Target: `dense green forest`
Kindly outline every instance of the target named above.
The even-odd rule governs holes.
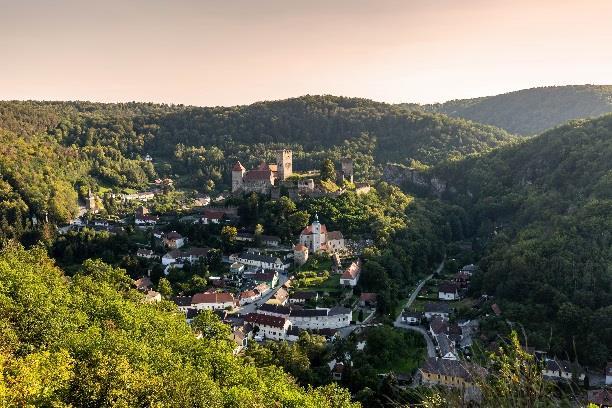
[[[123,270],[113,268],[99,261],[87,261],[76,276],[67,279],[40,247],[27,251],[11,244],[0,252],[0,302],[2,311],[0,318],[0,406],[61,406],[132,407],[136,406],[215,407],[353,407],[348,392],[333,385],[307,390],[298,386],[292,378],[274,366],[257,367],[240,357],[233,356],[229,336],[229,329],[210,312],[199,315],[190,328],[183,316],[169,301],[157,304],[145,303],[143,295],[129,288],[131,281]]]
[[[449,101],[441,104],[426,105],[421,108],[427,111],[441,113],[454,117],[461,118],[491,125],[504,129],[513,134],[534,135],[562,124],[572,119],[590,118],[612,112],[612,86],[581,85],[583,86],[561,86],[545,87],[522,90],[494,96]],[[411,107],[415,105],[405,105]]]
[[[467,225],[462,225],[484,255],[480,263],[483,273],[474,277],[473,292],[498,296],[504,318],[525,324],[531,344],[560,356],[576,357],[579,362],[600,366],[612,357],[612,212],[612,114],[598,119],[574,121],[530,140],[486,154],[438,166],[431,172],[448,184],[444,198],[462,207],[469,215]]]
[[[490,149],[512,139],[510,135],[499,129],[441,115],[415,112],[399,107],[363,99],[322,96],[306,96],[282,101],[256,103],[248,106],[206,108],[139,103],[105,104],[82,102],[0,102],[0,128],[3,150],[0,160],[0,178],[4,202],[1,215],[11,225],[19,216],[48,214],[52,221],[66,221],[76,212],[76,190],[82,197],[89,190],[143,188],[157,176],[171,176],[179,186],[206,192],[227,187],[231,167],[237,158],[251,167],[264,158],[272,161],[274,148],[289,147],[294,150],[294,169],[318,168],[326,158],[335,160],[348,155],[354,158],[360,179],[371,179],[377,175],[376,164],[388,161],[407,162],[414,159],[431,164],[444,159]],[[154,165],[143,159],[147,154],[153,155]]]

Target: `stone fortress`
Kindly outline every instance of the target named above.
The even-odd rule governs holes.
[[[314,179],[310,178],[301,178],[297,180],[288,180],[293,174],[292,150],[285,149],[276,151],[276,163],[270,164],[262,161],[256,168],[248,170],[238,161],[234,164],[231,174],[232,187],[231,191],[236,194],[249,193],[272,194],[273,199],[280,197],[280,189],[281,185],[286,189],[290,197],[294,198],[300,195],[324,195],[330,193],[323,191],[318,191]],[[344,181],[354,183],[354,167],[353,160],[349,158],[341,158],[341,169],[338,174],[338,182],[341,186]]]

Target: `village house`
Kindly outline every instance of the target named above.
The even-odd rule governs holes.
[[[206,209],[203,213],[200,219],[201,223],[206,224],[204,225],[214,224],[218,224],[222,222],[224,220],[225,214],[223,211],[221,211]]]
[[[361,261],[359,258],[356,262],[352,262],[350,266],[344,271],[340,279],[340,285],[344,286],[353,287],[357,285],[361,271]]]
[[[340,381],[342,380],[342,376],[344,369],[344,364],[341,362],[337,362],[331,371],[332,373],[332,379],[335,381]]]
[[[145,294],[145,300],[144,298],[145,303],[152,303],[159,302],[163,299],[160,293],[156,291],[152,290],[148,290]]]
[[[448,319],[450,314],[450,308],[447,303],[439,302],[428,302],[424,307],[424,315],[427,320],[431,320],[435,316],[439,316]]]
[[[436,358],[428,358],[419,370],[421,377],[421,381],[423,385],[432,386],[442,385],[441,386],[463,389],[470,387],[474,384],[474,376],[483,375],[486,371],[482,368],[472,364],[456,360],[451,360]]]
[[[257,284],[266,283],[271,289],[277,286],[279,278],[279,273],[274,270],[262,270],[264,271],[259,271],[253,274],[245,274],[244,276],[249,278],[253,280]]]
[[[188,249],[183,251],[179,249],[175,249],[165,254],[162,258],[162,265],[168,265],[178,263],[183,263],[188,262],[193,264],[194,263],[201,262],[203,258],[205,258],[209,251],[209,248],[192,247]]]
[[[260,294],[262,296],[263,296],[271,290],[271,289],[267,283],[261,283],[257,285],[254,290]]]
[[[235,346],[233,350],[233,354],[236,355],[245,349],[248,345],[249,333],[248,335],[247,330],[244,326],[240,327],[233,328],[232,332],[230,335],[230,340],[234,342]]]
[[[229,258],[230,262],[239,262],[245,265],[254,266],[259,268],[268,269],[273,269],[284,270],[289,268],[289,265],[284,263],[279,257],[276,257],[262,254],[258,252],[245,251],[239,254],[232,254]]]
[[[556,359],[547,359],[544,364],[544,367],[542,371],[543,376],[552,380],[563,380],[567,381],[576,380],[583,381],[585,376],[584,370],[576,363],[572,363],[568,361],[554,358]]]
[[[289,298],[289,294],[288,293],[285,289],[281,287],[274,294],[268,301],[269,302],[274,304],[283,305],[287,304]]]
[[[138,258],[147,259],[155,259],[159,258],[159,255],[155,254],[155,252],[149,249],[148,249],[141,248],[137,250],[136,255]]]
[[[263,314],[280,317],[288,317],[290,313],[291,309],[287,306],[275,305],[267,303],[261,305],[257,311],[258,313]]]
[[[300,235],[299,240],[300,244],[305,245],[312,254],[320,251],[327,252],[331,254],[344,251],[345,247],[344,237],[340,231],[334,231],[328,232],[327,227],[319,222],[318,215],[315,214],[315,218],[311,225],[304,228]]]
[[[289,319],[294,326],[303,329],[338,329],[344,327],[349,326],[352,318],[352,311],[346,307],[336,306],[331,308],[303,309],[290,310]]]
[[[235,262],[230,265],[230,272],[235,275],[239,275],[243,273],[245,268],[245,265],[239,262]]]
[[[306,263],[308,259],[309,254],[308,249],[305,245],[300,243],[300,244],[295,245],[293,249],[294,258],[294,262],[296,266],[300,266]]]
[[[587,394],[587,400],[589,404],[593,404],[597,407],[606,408],[612,408],[612,390],[607,388],[599,388],[601,389],[589,390]]]
[[[275,340],[283,340],[287,337],[287,332],[291,326],[291,322],[283,317],[269,315],[256,313],[249,313],[245,318],[245,322],[250,323],[253,327],[256,335]]]
[[[276,247],[280,245],[280,238],[276,236],[264,235],[260,235],[259,238],[262,245],[272,247]],[[235,238],[236,241],[243,242],[256,242],[256,235],[252,233],[244,232],[238,232]]]
[[[163,238],[164,246],[165,244],[168,248],[175,249],[181,248],[185,243],[185,240],[182,235],[176,232],[175,230],[164,235]]]
[[[373,307],[376,305],[377,299],[377,293],[365,292],[360,294],[359,302],[360,306],[364,307],[368,306],[369,307]]]
[[[306,302],[307,301],[312,300],[316,302],[318,299],[318,293],[313,291],[296,291],[290,296],[289,303],[292,304],[302,304]]]
[[[438,298],[441,300],[457,300],[460,298],[457,284],[453,282],[443,282],[439,285],[438,292]]]
[[[185,313],[190,309],[192,309],[192,296],[175,296],[171,298],[173,299],[172,300],[176,305],[179,309]]]
[[[159,220],[159,217],[149,214],[149,209],[143,206],[139,206],[135,211],[135,224],[138,226],[152,226],[156,225]]]
[[[153,288],[153,283],[149,277],[145,276],[134,281],[134,285],[138,291],[146,291]]]
[[[401,319],[402,322],[411,325],[418,325],[422,322],[421,321],[423,314],[418,312],[413,312],[407,311],[406,310],[402,312]]]
[[[261,299],[262,294],[259,292],[255,290],[248,290],[240,293],[239,300],[241,306],[247,304],[252,303],[260,299]]]
[[[473,264],[469,264],[462,267],[459,272],[464,273],[470,276],[472,276],[478,269],[478,267],[477,266]]]
[[[231,309],[236,304],[233,294],[229,293],[221,292],[209,292],[207,293],[199,293],[195,294],[192,298],[192,306],[199,310]]]

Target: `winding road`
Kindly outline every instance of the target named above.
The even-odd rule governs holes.
[[[436,269],[435,273],[430,275],[420,281],[416,288],[413,291],[394,322],[394,327],[419,332],[424,338],[427,345],[428,357],[436,357],[436,352],[435,347],[431,338],[426,330],[419,326],[412,326],[402,322],[401,317],[403,310],[404,310],[410,307],[418,295],[424,285],[432,278],[434,274],[440,272],[444,266],[445,260],[443,260]]]

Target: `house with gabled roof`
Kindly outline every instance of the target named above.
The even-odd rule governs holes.
[[[291,322],[284,317],[255,313],[250,313],[245,317],[245,321],[251,324],[258,335],[275,340],[282,340],[286,338],[287,332],[291,326]]]
[[[443,282],[439,285],[438,292],[438,298],[441,300],[457,300],[460,298],[459,293],[459,286],[454,282],[445,281],[447,282]]]
[[[361,260],[358,258],[356,262],[352,262],[346,270],[345,270],[340,278],[340,285],[345,286],[352,287],[356,286],[360,276],[361,270]]]
[[[233,308],[236,302],[234,298],[233,294],[225,292],[207,292],[203,293],[198,293],[192,296],[192,306],[200,310],[211,310]]]

